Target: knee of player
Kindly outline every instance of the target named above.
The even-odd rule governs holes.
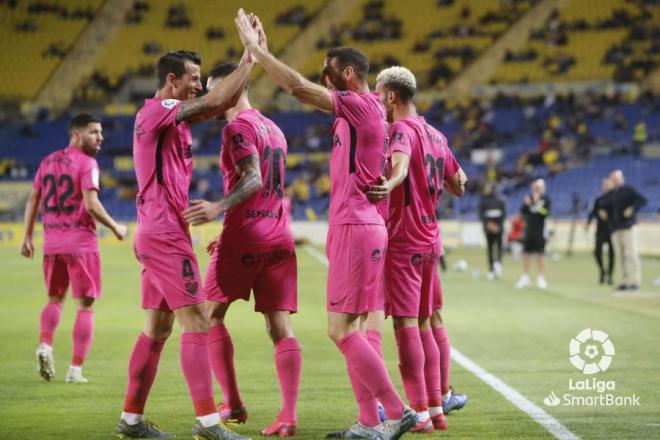
[[[441,313],[441,309],[435,309],[432,313],[430,321],[431,322],[431,326],[436,327],[440,327],[444,325]]]
[[[91,310],[94,303],[94,298],[82,297],[84,298],[78,298],[76,302],[77,302],[78,310]]]

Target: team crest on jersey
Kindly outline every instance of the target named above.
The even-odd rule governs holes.
[[[180,102],[179,100],[175,99],[166,99],[161,101],[161,105],[167,109],[172,109],[176,104]]]
[[[333,147],[337,146],[341,146],[341,141],[338,135],[335,134],[333,137]]]
[[[395,132],[392,137],[394,142],[400,143],[401,144],[405,144],[405,140],[404,136],[402,132]]]

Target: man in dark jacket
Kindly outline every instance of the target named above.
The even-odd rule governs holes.
[[[487,276],[489,280],[498,279],[502,273],[502,267],[501,263],[502,255],[502,240],[504,229],[504,221],[506,217],[506,205],[503,199],[496,194],[492,183],[487,183],[484,187],[483,194],[479,204],[479,215],[482,222],[486,238],[489,269]]]
[[[596,227],[594,255],[600,271],[600,284],[606,283],[612,285],[612,276],[614,265],[614,248],[612,244],[610,227],[606,212],[608,204],[612,191],[612,184],[608,176],[602,180],[602,194],[595,199],[592,207],[589,213],[588,220],[585,226],[586,231],[593,220],[596,220],[597,227]],[[608,264],[606,270],[603,258],[604,244],[607,244],[608,256]]]
[[[612,242],[621,272],[621,282],[616,290],[637,290],[641,283],[641,262],[638,249],[636,234],[637,212],[647,203],[647,199],[631,186],[625,184],[624,176],[622,170],[615,170],[609,175],[614,189],[608,199],[606,211],[609,219],[612,233]]]

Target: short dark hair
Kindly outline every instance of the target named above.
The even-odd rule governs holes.
[[[208,76],[214,79],[227,77],[229,75],[238,68],[238,64],[231,62],[224,62],[217,64],[211,69]]]
[[[96,117],[86,113],[80,113],[72,118],[69,123],[68,128],[69,133],[75,129],[80,129],[85,128],[88,124],[93,123],[101,123],[100,119]]]
[[[369,64],[365,55],[358,49],[351,47],[335,47],[328,50],[326,57],[330,60],[333,58],[337,58],[338,66],[341,72],[348,66],[352,66],[360,79],[366,79],[369,72]]]
[[[176,78],[180,78],[185,72],[185,65],[186,61],[190,61],[196,65],[201,66],[201,56],[196,52],[180,50],[175,51],[170,51],[161,56],[157,62],[156,68],[158,80],[158,88],[162,88],[165,84],[169,73],[173,73]]]

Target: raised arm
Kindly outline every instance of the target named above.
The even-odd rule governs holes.
[[[302,103],[311,105],[320,110],[332,113],[334,109],[334,104],[330,91],[324,87],[308,80],[295,70],[280,61],[268,51],[265,35],[260,21],[256,16],[254,27],[243,9],[239,9],[235,22],[242,42],[245,47],[273,80],[288,93],[295,97]]]
[[[34,247],[32,239],[33,235],[34,225],[36,218],[41,197],[40,190],[32,188],[28,197],[25,210],[24,219],[24,237],[21,244],[21,255],[27,258],[32,258],[34,255]]]
[[[195,226],[203,224],[214,220],[224,212],[238,205],[246,200],[262,188],[262,179],[259,161],[259,157],[255,154],[252,154],[243,158],[235,165],[240,177],[238,181],[228,196],[217,202],[209,202],[205,200],[195,200],[191,201],[191,206],[185,210],[183,214],[186,221]]]
[[[250,55],[246,51],[238,68],[229,75],[215,87],[213,88],[204,96],[186,101],[178,108],[176,116],[177,121],[199,122],[222,114],[228,109],[235,106],[248,81],[251,70],[253,66]]]
[[[87,190],[83,190],[83,200],[85,208],[89,214],[93,216],[98,221],[111,230],[118,240],[123,240],[126,236],[127,232],[127,228],[125,225],[117,223],[107,212],[98,197],[97,191],[93,189],[89,189]]]

